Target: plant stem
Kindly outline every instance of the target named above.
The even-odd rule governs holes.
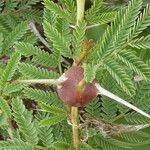
[[[71,107],[71,119],[72,125],[73,139],[73,145],[76,150],[80,142],[79,134],[78,127],[78,107]]]
[[[79,120],[78,111],[78,107],[71,107],[71,119],[72,125],[73,139],[73,143],[74,149],[78,149],[77,148],[80,142],[80,140],[78,128],[78,118]],[[78,25],[79,21],[83,19],[84,19],[85,4],[85,0],[76,0],[77,6],[77,12],[76,25]]]
[[[76,0],[77,4],[77,25],[78,23],[78,22],[84,18],[85,4],[85,0]]]

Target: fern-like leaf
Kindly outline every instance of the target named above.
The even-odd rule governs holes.
[[[0,149],[3,150],[33,150],[32,146],[26,143],[21,140],[15,139],[11,140],[5,141],[4,142],[0,142]]]
[[[53,12],[46,8],[44,8],[43,19],[45,21],[49,22],[51,24],[55,25],[57,18],[57,17],[56,13]]]
[[[141,0],[132,0],[128,7],[124,10],[125,9],[122,9],[118,12],[114,21],[111,25],[106,31],[102,37],[96,45],[94,46],[93,51],[97,51],[97,53],[100,60],[101,58],[102,57],[107,56],[111,54],[111,53],[117,49],[122,47],[126,42],[130,33],[130,29],[134,24],[137,18],[138,13],[139,14],[142,2]]]
[[[0,107],[2,111],[6,113],[6,114],[10,119],[11,115],[11,110],[6,100],[1,97],[0,98]]]
[[[32,122],[32,117],[33,117],[31,112],[28,111],[23,104],[22,100],[18,99],[13,99],[12,103],[13,115],[17,124],[18,125],[20,130],[23,134],[26,140],[30,143],[36,144],[38,143],[38,139],[37,130],[34,124],[34,122]]]
[[[101,13],[100,15],[99,15],[92,18],[89,22],[89,23],[94,24],[99,24],[100,25],[108,23],[114,20],[117,13],[114,11],[112,12]]]
[[[75,17],[76,8],[74,0],[61,0],[65,5],[68,12],[70,12],[70,13],[72,17],[72,18],[76,18]]]
[[[42,142],[44,146],[45,145],[47,147],[51,147],[51,146],[55,139],[54,140],[53,128],[50,126],[47,126],[43,127],[38,127],[38,132],[39,138]],[[45,113],[41,112],[38,112],[36,115],[37,120],[38,122],[44,118],[46,118],[50,115],[48,114],[44,112]]]
[[[121,67],[116,61],[112,60],[108,60],[106,63],[106,60],[103,64],[103,66],[117,82],[125,92],[129,95],[131,95],[135,93],[135,88],[132,81],[131,80],[129,75],[128,77],[128,75]]]
[[[126,50],[126,51],[124,50],[117,54],[118,58],[129,67],[131,67],[129,68],[135,71],[135,72],[143,77],[144,77],[145,80],[150,79],[150,67],[141,60],[131,52]]]
[[[66,115],[55,115],[55,116],[45,119],[41,120],[40,123],[41,126],[49,126],[54,125],[60,122],[61,122],[66,119]]]
[[[77,56],[81,54],[82,44],[83,39],[85,34],[86,28],[86,22],[84,21],[79,21],[78,25],[77,25],[75,30],[73,32],[73,45],[72,43],[74,55]]]
[[[138,49],[150,49],[150,35],[149,35],[145,37],[142,37],[138,39],[133,40],[130,44],[130,46]]]
[[[15,49],[18,51],[23,55],[27,57],[32,56],[33,54],[34,58],[33,56],[33,61],[39,64],[46,66],[56,67],[58,62],[58,58],[59,56],[55,53],[57,52],[53,52],[53,54],[49,54],[49,53],[43,50],[42,50],[36,46],[31,45],[33,44],[22,42],[18,42],[17,44],[16,42]]]
[[[128,114],[125,116],[125,118],[128,123],[139,124],[143,124],[150,123],[150,120],[147,118],[140,115],[136,113],[133,112]]]
[[[40,127],[39,130],[39,136],[42,141],[42,142],[45,146],[50,147],[52,144],[54,140],[52,129],[53,128],[49,127],[45,126],[47,127]]]
[[[102,104],[101,102],[102,108],[101,107],[102,112],[101,110],[101,115],[104,119],[109,120],[113,119],[117,114],[117,109],[118,111],[117,104],[117,103],[109,98],[105,96],[102,96]],[[116,82],[117,84],[116,80],[114,80],[112,76],[107,72],[105,72],[101,81],[102,86],[105,87],[105,88],[113,93],[116,93],[116,91],[118,95],[117,89],[117,85]]]
[[[26,97],[36,101],[37,102],[42,102],[47,103],[54,106],[55,104],[56,106],[60,105],[60,101],[56,93],[47,91],[40,90],[29,88],[25,88],[24,91],[24,93]]]
[[[54,149],[61,150],[66,150],[70,149],[70,145],[68,143],[61,141],[57,141],[53,143],[52,146]]]
[[[49,71],[45,69],[41,69],[38,67],[36,67],[32,65],[25,63],[20,63],[19,68],[19,70],[23,75],[24,76],[29,78],[38,79],[36,78],[41,79],[46,79],[53,78],[57,79],[59,75],[56,73],[52,71]]]
[[[131,37],[133,38],[137,37],[140,33],[150,25],[150,6],[147,5],[147,6],[140,15],[136,23],[135,23],[131,33]]]
[[[3,35],[4,34],[0,33],[0,53],[1,53],[3,45],[3,39],[4,41]]]
[[[3,72],[2,76],[1,74],[0,83],[0,89],[3,90],[4,89],[6,85],[6,81],[10,80],[13,76],[17,68],[19,60],[20,60],[20,53],[16,52],[10,57],[10,60],[9,60],[7,65]]]
[[[62,18],[57,18],[57,20],[55,26],[55,27],[57,30],[61,35],[67,43],[68,46],[70,46],[71,42],[70,44],[71,38],[72,35],[69,33],[71,33],[70,24],[65,20],[60,19]]]
[[[47,112],[58,115],[66,115],[66,111],[65,111],[62,109],[52,105],[50,105],[46,103],[40,103],[40,107],[41,107],[43,111]]]
[[[72,19],[71,14],[65,10],[63,9],[59,6],[57,6],[59,5],[53,2],[54,1],[44,0],[44,4],[46,8],[54,12],[58,15],[59,15],[59,17],[67,19],[69,21],[73,20]]]
[[[3,46],[5,49],[4,48],[5,52],[7,50],[12,46],[13,46],[13,44],[22,38],[29,28],[27,23],[25,22],[23,22],[19,24],[15,27],[11,33],[9,33],[9,35],[5,38]]]
[[[93,3],[93,4],[90,9],[86,12],[86,19],[89,21],[93,19],[97,14],[98,13],[100,8],[102,5],[102,0],[94,0]]]
[[[48,39],[53,42],[53,46],[55,50],[56,48],[59,52],[60,51],[61,54],[66,57],[71,57],[71,52],[69,48],[69,44],[68,46],[66,39],[65,41],[65,38],[53,27],[54,26],[45,21],[44,24],[44,30]]]
[[[96,73],[98,66],[91,64],[86,64],[82,65],[84,66],[84,77],[86,81],[91,83],[91,81],[92,83],[95,78],[96,74]]]
[[[91,102],[85,107],[85,111],[91,115],[93,116],[100,117],[101,117],[100,111],[101,113],[101,107],[100,109],[101,104],[99,100],[99,98],[97,98]]]

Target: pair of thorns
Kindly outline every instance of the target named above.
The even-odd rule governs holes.
[[[107,121],[89,116],[88,117],[87,115],[80,118],[83,123],[75,126],[78,128],[82,128],[83,126],[87,129],[90,128],[94,128],[98,130],[104,137],[114,134],[124,133],[125,132],[136,131],[140,130],[144,128],[150,127],[150,124],[131,125],[119,125],[111,123]],[[133,110],[142,115],[150,119],[150,115],[133,105],[119,97],[105,89],[98,83],[94,83],[94,84],[98,91],[97,95],[103,95],[108,97],[112,100],[114,100],[121,104],[122,104]],[[55,85],[58,87],[56,88],[61,88],[62,83],[63,83],[69,79],[65,76],[65,72],[60,78],[56,79],[40,79],[22,80],[12,80],[7,82],[14,83],[33,83],[48,84]],[[73,126],[75,125],[70,122],[68,123]]]

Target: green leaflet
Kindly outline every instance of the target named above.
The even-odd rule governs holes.
[[[65,5],[68,12],[70,12],[70,13],[72,17],[73,18],[77,17],[75,15],[76,10],[75,1],[73,0],[61,0]]]
[[[16,29],[12,29],[14,30],[7,35],[9,36],[6,36],[6,37],[3,44],[4,50],[5,51],[9,49],[9,48],[13,46],[13,44],[22,38],[27,31],[28,29],[29,31],[29,28],[27,22],[23,22],[19,24],[14,28]]]
[[[111,12],[101,13],[101,14],[95,17],[94,17],[90,20],[89,21],[90,23],[102,25],[113,21],[114,20],[117,13],[118,12],[113,11]]]
[[[129,45],[132,47],[140,49],[146,49],[144,50],[150,49],[150,35],[147,35],[149,36],[139,38],[132,41]]]
[[[57,18],[57,20],[55,26],[55,27],[57,30],[61,35],[64,39],[66,43],[68,46],[69,47],[70,47],[71,41],[71,37],[72,37],[71,33],[70,24],[65,20],[60,19],[62,18]]]
[[[43,25],[44,26],[44,30],[47,37],[50,41],[52,41],[54,49],[58,50],[61,54],[62,55],[66,57],[71,57],[71,52],[69,48],[69,45],[66,43],[68,43],[65,39],[61,34],[62,33],[59,33],[57,29],[53,27],[54,26],[45,21]]]
[[[14,47],[16,51],[17,51],[23,55],[27,57],[38,54],[39,52],[40,54],[41,49],[36,46],[31,45],[33,44],[22,42],[17,42]]]
[[[26,20],[30,20],[36,22],[41,23],[42,19],[42,14],[44,13],[40,10],[34,9],[32,7],[32,9],[28,11],[28,14],[26,11],[22,11],[21,14]]]
[[[3,39],[4,41],[3,35],[4,34],[0,33],[0,54],[3,48]]]
[[[74,56],[79,56],[81,54],[82,46],[82,42],[84,38],[86,29],[86,22],[84,21],[80,21],[76,27],[76,28],[73,32],[73,37],[72,41],[73,51],[74,55],[73,53]]]
[[[132,112],[132,113],[126,115],[125,118],[128,123],[139,124],[139,123],[142,124],[150,123],[150,120],[149,119],[142,116],[136,113]]]
[[[41,107],[43,111],[52,113],[58,115],[67,115],[66,111],[60,108],[53,106],[50,105],[45,103],[40,103],[40,107]]]
[[[29,88],[25,88],[24,91],[23,91],[26,97],[36,101],[37,102],[42,102],[47,103],[54,106],[56,105],[60,105],[60,101],[56,93],[54,92],[52,92],[41,90]]]
[[[38,142],[38,135],[37,130],[33,121],[32,122],[32,117],[33,117],[31,112],[28,111],[23,104],[22,100],[18,98],[17,99],[13,99],[12,103],[13,115],[16,122],[20,130],[23,134],[27,142],[28,141],[30,143],[37,144]]]
[[[149,80],[150,78],[150,67],[141,60],[140,59],[140,58],[135,55],[131,52],[126,50],[124,50],[117,54],[117,56],[119,59],[120,60],[124,63],[129,67],[131,67],[129,68],[135,71],[135,72],[143,77],[144,77],[145,80]]]
[[[90,21],[89,22],[94,18],[95,18],[95,17],[99,11],[101,6],[102,6],[102,0],[94,0],[93,4],[90,9],[86,12],[86,20]]]
[[[131,37],[133,38],[137,37],[140,33],[150,25],[150,6],[146,5],[148,6],[143,10],[143,13],[141,13],[137,21],[134,25],[131,33]]]
[[[132,81],[126,72],[121,67],[116,61],[112,60],[108,60],[104,62],[103,61],[103,66],[117,82],[125,92],[129,95],[134,95],[135,93],[135,89],[134,85]]]
[[[95,78],[97,69],[98,69],[98,66],[97,66],[93,64],[85,64],[83,65],[84,69],[84,77],[86,81],[92,83]]]
[[[44,4],[46,8],[54,12],[62,18],[64,18],[68,20],[69,21],[73,20],[72,19],[71,14],[65,10],[63,9],[59,6],[53,2],[48,0],[44,0]]]
[[[117,116],[118,107],[116,102],[105,96],[102,96],[102,100],[101,104],[102,106],[100,116],[101,114],[102,118],[107,119],[105,120],[110,120],[115,119],[113,118]],[[104,87],[113,93],[117,93],[118,95],[117,87],[117,83],[115,79],[114,81],[114,78],[107,72],[105,72],[105,74],[103,76],[101,81],[100,81],[103,87]],[[120,85],[119,88],[120,90]],[[123,92],[124,94],[124,91]]]
[[[56,141],[58,142],[54,142],[52,145],[52,147],[58,150],[66,150],[70,149],[70,145],[68,143],[60,141]]]
[[[97,98],[95,99],[91,102],[85,107],[85,111],[91,115],[94,116],[99,117],[97,118],[101,117],[101,113],[100,115],[101,109],[101,103],[99,99],[100,98]]]
[[[6,85],[6,81],[10,80],[13,76],[15,72],[17,69],[18,64],[21,56],[20,55],[18,52],[14,52],[16,53],[12,54],[9,60],[7,65],[2,74],[0,80],[0,89],[3,90],[4,89]]]
[[[52,117],[49,117],[51,118],[41,120],[40,123],[41,126],[45,126],[54,125],[60,122],[61,122],[66,119],[66,116],[64,115],[56,115]]]
[[[43,19],[45,21],[49,22],[51,24],[55,25],[57,18],[57,17],[56,13],[55,13],[50,10],[46,8],[44,8]]]
[[[40,79],[45,79],[54,78],[58,78],[59,75],[55,72],[46,70],[47,69],[42,69],[38,67],[36,67],[32,65],[25,63],[20,63],[19,67],[19,71],[21,72],[24,77],[32,78],[37,79],[37,78]]]
[[[5,141],[4,142],[0,142],[0,146],[1,150],[33,150],[32,146],[21,140],[15,139],[11,140]]]
[[[112,26],[108,27],[106,31],[102,37],[99,41],[95,46],[93,49],[93,51],[97,51],[98,57],[100,57],[96,59],[102,60],[101,59],[101,58],[106,57],[108,57],[111,53],[117,49],[120,49],[126,42],[130,34],[130,29],[134,24],[140,11],[141,6],[142,2],[141,0],[132,0],[129,4],[127,8],[126,9],[122,9],[118,12],[114,21],[111,25]]]
[[[42,50],[36,46],[31,45],[33,44],[22,42],[18,42],[17,44],[16,42],[15,49],[18,51],[23,55],[27,57],[33,56],[33,62],[36,62],[37,63],[45,66],[56,67],[58,63],[59,54],[57,54],[54,50],[53,54],[49,54],[49,53],[43,50]]]
[[[39,136],[42,141],[43,144],[48,147],[52,147],[51,146],[55,139],[54,138],[53,132],[52,131],[52,127],[46,127],[48,126],[44,127],[40,127],[38,130]]]
[[[6,100],[1,97],[0,98],[0,107],[2,111],[6,113],[7,117],[9,117],[10,119],[11,115],[11,110],[9,105],[8,104]]]

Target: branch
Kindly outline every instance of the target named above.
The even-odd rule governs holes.
[[[84,117],[84,121],[83,125],[84,127],[84,123],[88,128],[95,128],[100,131],[103,136],[105,137],[109,135],[116,134],[124,133],[129,132],[138,131],[145,128],[150,127],[150,123],[148,124],[131,125],[118,124],[114,124],[105,120],[96,118],[92,116],[86,115],[82,116]]]
[[[150,115],[140,109],[126,101],[117,96],[103,88],[97,83],[95,85],[97,88],[99,92],[97,93],[103,95],[104,95],[122,104],[130,108],[144,116],[150,119]]]
[[[49,46],[47,42],[45,40],[41,35],[37,29],[34,23],[32,22],[30,22],[29,25],[32,31],[39,39],[48,49],[49,47]]]

